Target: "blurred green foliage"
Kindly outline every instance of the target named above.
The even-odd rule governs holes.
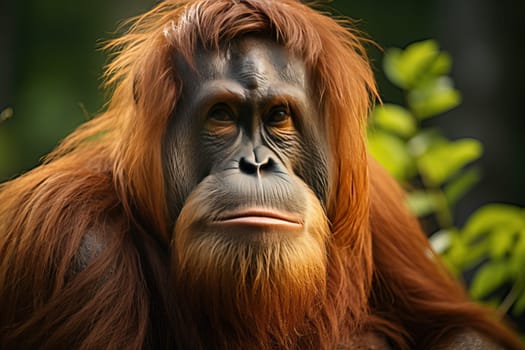
[[[103,105],[107,98],[99,87],[104,66],[108,56],[100,50],[104,42],[118,35],[115,31],[119,22],[126,18],[142,13],[155,3],[150,0],[127,0],[76,2],[64,0],[49,0],[44,2],[36,0],[3,2],[0,6],[0,13],[4,30],[0,37],[8,39],[0,50],[0,82],[0,111],[9,110],[13,117],[0,124],[0,183],[13,178],[31,169],[41,163],[41,159],[55,147],[57,143],[81,124],[104,109]]]
[[[391,49],[386,51],[384,59],[384,71],[389,80],[403,91],[407,106],[384,103],[375,107],[372,114],[368,135],[371,154],[408,190],[408,206],[421,218],[434,218],[439,229],[429,237],[433,246],[440,253],[452,272],[459,276],[466,271],[473,272],[469,290],[473,298],[499,307],[502,312],[511,311],[514,316],[525,314],[525,210],[511,205],[491,204],[482,207],[474,212],[463,227],[455,227],[452,211],[454,206],[480,179],[480,170],[470,164],[480,158],[483,152],[482,144],[476,139],[449,140],[437,129],[425,127],[424,120],[434,117],[455,107],[461,102],[461,95],[455,88],[449,76],[452,64],[450,55],[441,51],[436,41],[428,40],[409,45],[406,49]]]

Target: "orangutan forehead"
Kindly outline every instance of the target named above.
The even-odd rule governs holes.
[[[281,45],[266,38],[254,36],[248,36],[236,40],[228,45],[215,50],[211,50],[200,47],[189,65],[194,67],[201,77],[207,79],[220,79],[226,76],[234,78],[245,86],[255,88],[261,85],[267,85],[271,79],[275,78],[300,87],[306,88],[306,66],[300,56]]]

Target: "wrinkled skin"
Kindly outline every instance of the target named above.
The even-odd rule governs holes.
[[[299,213],[304,210],[301,186],[296,183],[303,180],[323,204],[326,198],[327,171],[325,141],[316,126],[319,118],[310,95],[306,71],[301,59],[271,41],[260,38],[247,38],[234,44],[225,52],[210,52],[201,48],[195,55],[196,60],[195,71],[180,57],[176,58],[178,70],[182,75],[183,95],[168,129],[165,145],[166,171],[170,185],[169,196],[173,217],[178,217],[181,204],[198,183],[207,177],[206,181],[218,181],[225,193],[229,194],[228,203],[221,204],[228,210],[258,200],[254,205],[273,206]],[[188,152],[173,152],[184,148]],[[236,192],[239,197],[231,197],[232,192]]]

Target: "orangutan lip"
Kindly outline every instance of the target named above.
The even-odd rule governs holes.
[[[296,216],[292,214],[280,211],[256,208],[252,208],[249,209],[227,213],[214,223],[218,224],[225,225],[268,227],[288,229],[299,229],[303,227],[301,220]]]

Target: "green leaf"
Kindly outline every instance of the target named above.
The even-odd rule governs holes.
[[[416,216],[421,217],[428,215],[434,212],[439,206],[439,201],[436,196],[430,193],[423,191],[415,191],[407,193],[407,204],[410,209]]]
[[[515,241],[515,235],[516,231],[507,227],[502,227],[490,233],[489,237],[490,245],[490,251],[489,251],[491,259],[500,259],[504,257],[506,253],[508,253],[512,247]]]
[[[450,206],[452,206],[471,189],[479,182],[480,178],[480,172],[478,168],[472,168],[461,174],[457,177],[450,181],[450,183],[445,187],[444,192],[448,202]]]
[[[418,119],[425,119],[445,112],[459,105],[461,101],[461,95],[458,90],[454,89],[453,84],[451,79],[447,77],[442,76],[437,78],[427,80],[425,83],[410,91],[408,97],[408,103],[411,109],[415,114]]]
[[[400,106],[392,104],[383,104],[385,105],[375,107],[372,114],[372,119],[376,124],[377,126],[401,136],[406,137],[413,135],[416,130],[416,125],[413,117],[409,111]]]
[[[443,255],[443,257],[449,266],[457,273],[459,273],[463,267],[465,258],[467,251],[465,244],[464,244],[460,234],[455,230],[451,230],[451,233],[449,237],[451,242],[449,248]]]
[[[481,267],[474,277],[470,289],[470,293],[473,298],[480,299],[495,291],[496,289],[500,287],[505,283],[509,281],[510,276],[508,268],[505,262],[499,261],[490,261]]]
[[[520,276],[523,274],[523,270],[525,266],[525,227],[517,233],[517,238],[515,244],[513,245],[509,260],[509,266],[514,276]]]
[[[473,245],[467,245],[461,234],[455,231],[452,231],[450,248],[444,255],[450,266],[454,267],[454,271],[458,271],[471,268],[478,265],[482,259],[488,256],[489,247],[488,240],[483,240]]]
[[[394,84],[399,87],[404,88],[407,86],[407,78],[405,77],[401,67],[400,68],[400,63],[402,55],[402,50],[398,48],[390,48],[385,51],[383,63],[383,70],[388,79]]]
[[[433,248],[437,253],[442,254],[446,251],[448,250],[452,243],[452,234],[453,234],[451,230],[443,229],[442,229],[430,236],[429,241]]]
[[[445,52],[441,52],[436,58],[433,62],[428,71],[428,72],[431,76],[435,76],[446,75],[450,73],[452,65],[452,60],[451,55]]]
[[[490,248],[490,244],[488,240],[482,240],[473,245],[469,245],[462,237],[462,241],[464,245],[465,249],[463,260],[461,261],[463,268],[467,269],[472,268],[480,263],[484,259],[489,255]]]
[[[479,158],[482,153],[482,145],[478,140],[470,139],[464,139],[453,142],[441,142],[429,148],[417,161],[418,167],[425,179],[431,185],[439,186],[456,173],[460,169],[467,164]]]
[[[369,150],[373,157],[394,177],[399,180],[406,179],[409,173],[409,169],[413,167],[411,157],[407,154],[405,146],[401,139],[381,130],[376,130],[369,132],[368,140]]]
[[[386,75],[392,83],[402,88],[409,88],[415,86],[418,82],[425,74],[433,71],[431,68],[439,56],[439,48],[436,42],[432,40],[428,40],[411,44],[405,50],[395,49],[390,49],[385,52],[385,56],[383,66]],[[439,71],[444,69],[445,59],[441,58],[442,61],[437,63],[434,70]]]
[[[391,48],[385,51],[383,63],[383,70],[388,79],[394,84],[399,87],[404,88],[408,85],[407,78],[404,73],[400,63],[402,55],[402,50],[397,48]]]
[[[517,231],[525,227],[525,211],[522,209],[514,206],[503,204],[492,204],[481,207],[468,220],[463,229],[464,234],[466,239],[473,240],[481,234],[505,227],[509,229]]]
[[[407,150],[409,154],[413,157],[419,157],[423,155],[429,148],[444,142],[448,142],[441,134],[438,130],[434,129],[424,129],[417,134],[408,141],[407,146]]]
[[[512,313],[515,317],[517,317],[525,313],[525,290],[522,290],[520,295],[517,299],[513,306]]]

